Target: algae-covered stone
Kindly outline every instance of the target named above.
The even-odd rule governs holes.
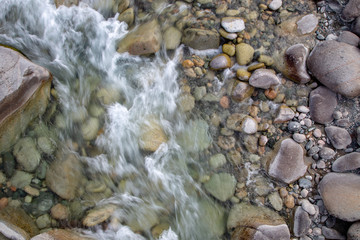
[[[211,176],[210,180],[204,184],[206,190],[212,195],[219,200],[224,202],[232,197],[235,191],[236,184],[236,180],[235,177],[227,173],[218,173],[220,174],[215,174]]]

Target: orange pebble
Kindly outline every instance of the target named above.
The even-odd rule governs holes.
[[[183,67],[186,68],[190,68],[194,66],[194,64],[191,60],[187,59],[188,60],[184,60],[182,64]]]
[[[271,100],[274,100],[276,98],[277,94],[275,90],[271,89],[266,89],[264,93],[267,98]]]
[[[6,207],[7,206],[9,201],[8,198],[4,197],[0,199],[0,210]]]
[[[229,103],[230,105],[229,98],[227,96],[223,96],[220,100],[220,104],[222,108],[223,107],[225,109],[229,108]]]
[[[14,192],[18,189],[14,186],[10,186],[10,190]]]

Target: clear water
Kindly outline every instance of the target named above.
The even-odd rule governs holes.
[[[112,203],[117,207],[111,219],[118,224],[110,224],[107,229],[97,228],[85,232],[99,239],[151,239],[148,217],[155,217],[160,222],[169,224],[170,228],[164,231],[160,239],[215,239],[219,238],[212,228],[205,205],[217,211],[217,206],[202,193],[198,180],[202,175],[199,153],[210,145],[211,140],[207,133],[207,123],[202,120],[188,120],[179,109],[177,100],[180,92],[176,67],[183,51],[180,47],[171,59],[162,51],[152,59],[120,54],[115,51],[117,42],[127,34],[127,25],[112,18],[106,20],[103,15],[110,14],[105,5],[112,1],[104,1],[99,10],[102,14],[83,3],[78,7],[61,7],[57,9],[51,1],[35,0],[2,0],[0,6],[0,43],[17,48],[33,61],[47,68],[54,76],[54,83],[61,111],[59,115],[64,121],[62,128],[56,130],[63,140],[77,142],[80,146],[87,146],[87,142],[82,139],[81,126],[90,116],[92,107],[104,111],[104,115],[99,114],[98,118],[103,130],[91,146],[101,151],[95,156],[85,156],[77,152],[82,161],[90,167],[86,172],[104,176],[110,176],[115,186],[125,181],[125,187],[113,189],[112,195],[98,202],[98,206]],[[139,146],[140,133],[141,126],[152,118],[158,119],[168,138],[154,153],[144,153]],[[125,223],[134,220],[145,228],[141,234],[132,231]],[[111,102],[99,103],[99,89],[107,90],[105,96],[112,96]],[[86,1],[91,5],[99,4],[94,1]]]

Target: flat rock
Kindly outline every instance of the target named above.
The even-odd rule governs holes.
[[[31,238],[31,240],[75,240],[88,240],[95,239],[91,237],[87,237],[73,231],[66,229],[53,229],[49,231],[48,231]]]
[[[360,16],[360,0],[349,0],[349,1],[343,10],[341,14],[342,19],[346,21],[351,21]]]
[[[26,128],[30,121],[44,113],[46,109],[50,95],[50,89],[52,76],[46,69],[31,62],[18,52],[8,48],[0,46],[0,153],[9,150],[12,145],[16,142],[20,135]]]
[[[268,171],[269,175],[280,181],[287,183],[291,183],[295,181],[301,177],[305,174],[307,169],[307,165],[304,160],[304,152],[302,147],[297,143],[293,140],[288,138],[281,141],[276,144],[275,149],[273,153],[269,155],[270,158],[268,164]]]
[[[281,83],[279,79],[272,70],[266,69],[256,69],[252,74],[249,80],[249,84],[254,87],[258,88],[267,89],[271,87],[273,87]]]
[[[282,71],[286,77],[296,82],[296,83],[303,84],[308,83],[311,79],[308,73],[307,74],[306,62],[309,52],[308,48],[307,48],[302,44],[297,44],[290,47],[285,51],[284,56],[284,67]]]
[[[301,207],[297,207],[295,211],[294,220],[294,225],[293,230],[294,234],[296,237],[300,237],[303,236],[307,234],[309,229],[310,229],[311,224],[311,220],[308,213]]]
[[[288,228],[281,216],[276,213],[268,208],[260,206],[255,206],[248,203],[241,203],[233,206],[230,211],[227,223],[227,227],[228,231],[231,235],[232,240],[243,239],[256,240],[265,239],[269,239],[290,240],[290,233]]]
[[[352,224],[348,230],[347,235],[347,239],[350,240],[359,240],[360,238],[360,222],[356,222]]]
[[[345,239],[347,238],[344,236],[336,230],[332,228],[329,228],[325,226],[322,226],[321,231],[322,229],[322,235],[327,239],[346,240]]]
[[[121,53],[128,52],[133,55],[143,55],[155,53],[159,50],[162,42],[162,37],[160,27],[157,20],[153,20],[143,24],[139,26],[129,33],[119,42],[117,51]]]
[[[307,61],[307,65],[310,72],[323,84],[333,91],[341,94],[347,97],[355,97],[360,95],[360,49],[354,46],[341,42],[332,40],[326,41],[317,44],[310,54]]]
[[[219,47],[220,43],[220,37],[219,33],[214,31],[195,28],[188,28],[184,30],[182,38],[182,43],[192,48],[200,50],[212,49],[216,49]]]
[[[80,162],[75,155],[71,154],[66,154],[61,156],[60,156],[53,162],[51,164],[49,168],[46,173],[46,183],[49,188],[58,195],[64,199],[69,200],[74,199],[78,188],[80,183],[79,183],[82,175]]]
[[[220,174],[215,174],[211,176],[210,180],[204,184],[205,189],[213,196],[219,200],[224,202],[232,197],[235,191],[236,184],[236,180],[235,177],[227,173],[218,173]]]
[[[323,124],[333,121],[333,114],[335,109],[337,105],[337,101],[336,94],[327,88],[322,86],[321,86],[310,92],[309,102],[310,114],[311,117],[315,122]]]
[[[311,33],[312,32],[317,28],[318,22],[318,18],[313,14],[309,14],[304,16],[299,20],[297,22],[297,27],[298,33],[302,34],[302,35]]]
[[[17,188],[23,188],[26,186],[30,185],[31,181],[33,177],[33,175],[29,173],[23,171],[17,170],[16,170],[14,174],[11,178],[10,181],[12,185],[13,186]]]
[[[245,29],[245,24],[243,19],[236,17],[223,17],[221,21],[221,25],[227,32],[232,33],[240,32]]]
[[[360,42],[360,38],[355,34],[349,31],[343,31],[339,36],[337,39],[337,41],[346,43],[353,46],[357,47],[358,46]]]
[[[328,212],[332,215],[342,220],[351,222],[355,221],[360,220],[360,207],[359,203],[360,193],[360,176],[355,174],[349,173],[329,173],[319,182],[318,190],[323,200],[325,206]]]
[[[332,165],[332,170],[335,172],[343,172],[353,170],[357,170],[355,169],[360,168],[360,153],[356,152],[354,152],[342,156],[335,160]]]
[[[326,127],[325,130],[326,134],[334,148],[339,149],[345,149],[350,143],[351,145],[352,140],[350,135],[346,129],[334,126],[329,126],[331,127]]]

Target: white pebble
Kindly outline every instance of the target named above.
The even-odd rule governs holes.
[[[275,11],[279,9],[282,5],[282,0],[273,0],[269,5],[268,7],[272,10]]]

